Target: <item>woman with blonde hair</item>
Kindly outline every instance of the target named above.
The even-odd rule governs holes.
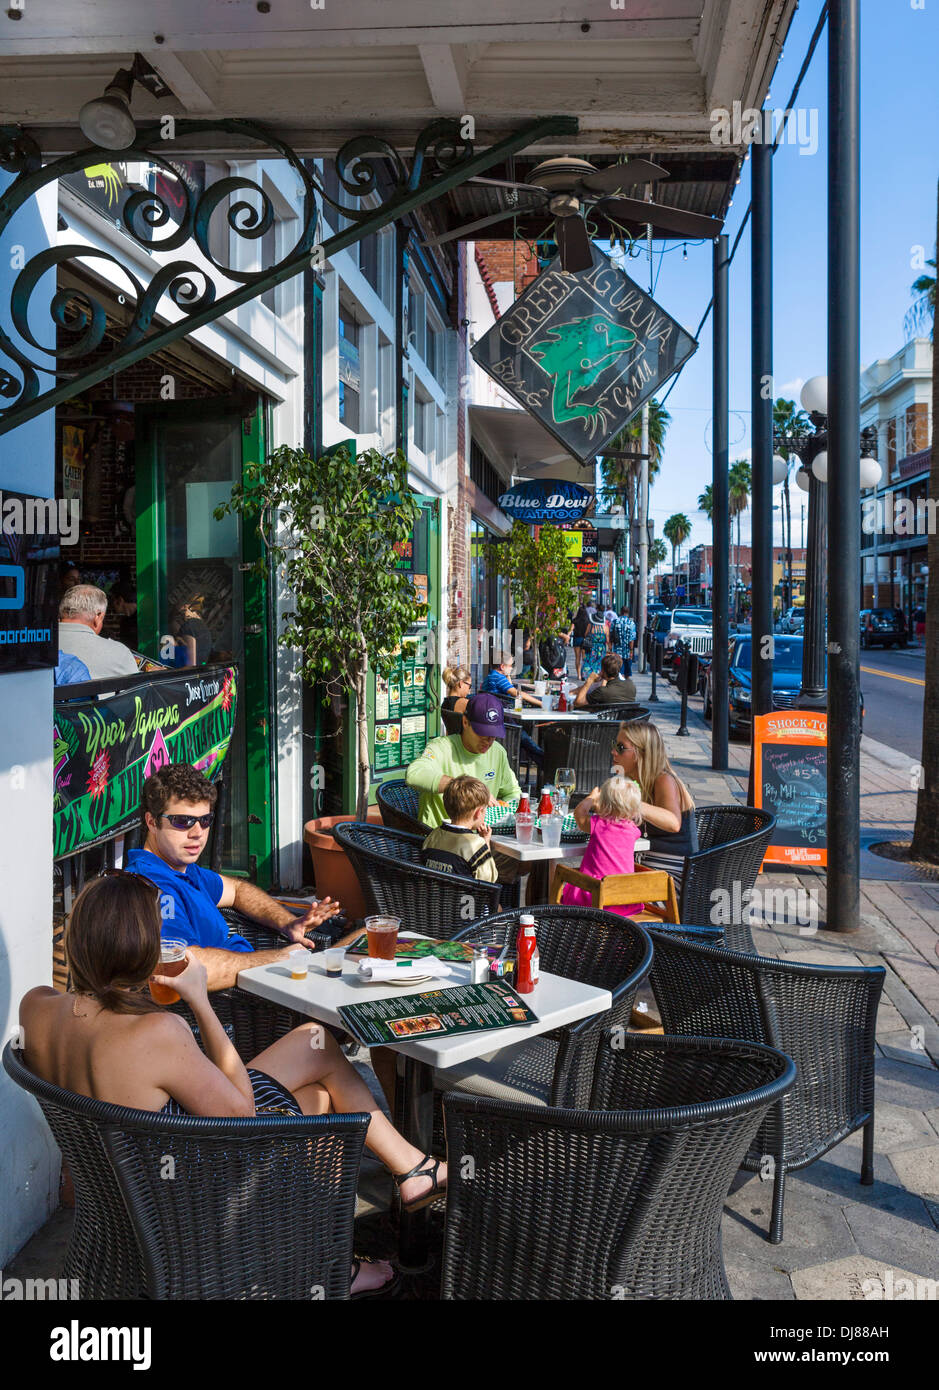
[[[680,884],[685,857],[698,851],[694,801],[688,788],[671,768],[660,733],[652,723],[624,723],[619,726],[612,750],[612,763],[640,785],[642,799],[640,814],[651,849],[643,857],[644,867],[667,870]]]
[[[447,694],[442,702],[442,708],[446,710],[453,710],[459,713],[463,713],[470,693],[472,684],[470,671],[463,665],[447,666],[443,671],[442,675],[447,688]]]

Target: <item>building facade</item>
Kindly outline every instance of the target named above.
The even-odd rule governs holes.
[[[862,493],[862,577],[861,608],[898,607],[904,611],[910,626],[914,612],[926,607],[928,583],[927,538],[936,525],[935,508],[928,501],[928,478],[930,470],[932,345],[927,338],[915,338],[889,358],[876,360],[861,373],[861,425],[878,429],[878,457],[884,473],[878,487]]]

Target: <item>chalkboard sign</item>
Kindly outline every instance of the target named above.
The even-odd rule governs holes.
[[[776,814],[777,822],[764,862],[774,863],[826,865],[827,858],[827,715],[790,710],[785,713],[757,716],[754,721],[754,770],[755,804]]]

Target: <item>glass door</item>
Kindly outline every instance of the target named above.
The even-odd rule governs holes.
[[[244,403],[224,398],[137,407],[137,549],[140,649],[169,664],[196,670],[207,663],[234,662],[239,675],[238,716],[224,771],[228,793],[223,840],[223,868],[248,873],[264,884],[270,881],[272,803],[266,582],[244,569],[257,557],[261,544],[250,526],[244,536],[239,517],[214,518],[214,508],[230,498],[233,483],[241,481],[245,465],[264,458],[263,409],[256,399],[247,411]]]

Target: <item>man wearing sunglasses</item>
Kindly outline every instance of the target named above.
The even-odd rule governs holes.
[[[314,904],[299,918],[256,885],[199,867],[197,862],[206,845],[218,791],[197,769],[185,764],[169,764],[145,781],[141,798],[141,816],[146,837],[144,848],[128,852],[127,869],[152,881],[160,890],[163,921],[167,935],[183,939],[207,968],[209,990],[234,987],[239,969],[280,961],[298,944],[315,950],[304,934],[341,911],[339,905],[328,898]],[[229,934],[229,925],[219,909],[229,906],[284,936],[284,948],[254,952],[245,937]]]

